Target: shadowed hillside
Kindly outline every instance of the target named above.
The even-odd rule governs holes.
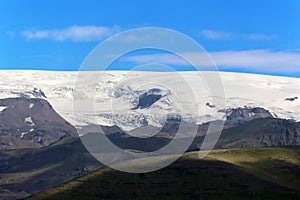
[[[4,151],[0,152],[0,199],[14,199],[27,196],[42,190],[61,184],[77,177],[81,176],[101,167],[102,165],[88,153],[82,144],[79,138],[70,137],[68,136],[56,143],[47,147],[39,149],[23,149]]]
[[[239,126],[228,129],[225,129],[220,137],[216,148],[234,148],[247,147],[288,146],[294,146],[300,144],[300,123],[295,121],[282,119],[272,118],[263,118],[261,119],[255,119],[248,122]]]
[[[29,198],[30,200],[43,199],[273,199],[296,199],[300,198],[299,194],[300,188],[300,167],[299,148],[259,148],[257,149],[246,149],[216,150],[210,153],[208,157],[202,160],[198,159],[197,152],[186,153],[184,157],[180,159],[168,167],[161,170],[144,174],[132,174],[116,171],[108,168],[94,172],[90,174],[49,190],[47,190]]]

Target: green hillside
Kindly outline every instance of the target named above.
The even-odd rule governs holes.
[[[144,174],[133,174],[121,172],[108,168],[102,169],[54,188],[39,193],[29,198],[30,200],[43,199],[150,199],[273,199],[300,199],[300,158],[299,154],[300,148],[250,148],[248,149],[213,150],[206,159],[198,159],[198,152],[190,152],[168,167],[157,171]]]

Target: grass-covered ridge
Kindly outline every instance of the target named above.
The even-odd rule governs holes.
[[[180,159],[168,167],[157,171],[144,174],[131,174],[117,171],[107,168],[97,171],[54,188],[44,191],[28,199],[273,199],[296,199],[300,198],[300,161],[299,154],[300,148],[249,148],[247,149],[234,149],[214,150],[204,159],[198,159],[198,152],[193,152],[187,153]]]

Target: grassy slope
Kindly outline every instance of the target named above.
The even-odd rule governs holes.
[[[39,193],[28,199],[127,199],[263,199],[299,199],[300,185],[300,169],[299,148],[254,148],[252,149],[238,149],[218,150],[212,151],[206,159],[200,160],[197,156],[197,152],[186,153],[184,157],[180,159],[168,167],[161,170],[144,174],[132,174],[116,171],[108,168],[97,171],[57,187]]]
[[[209,157],[214,158],[218,160],[227,162],[233,164],[237,166],[241,169],[256,176],[283,186],[295,189],[300,191],[300,151],[299,147],[295,148],[281,148],[277,147],[272,148],[260,148],[238,149],[215,150],[209,154]]]

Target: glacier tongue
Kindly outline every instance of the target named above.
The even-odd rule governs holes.
[[[211,96],[203,81],[199,80],[199,76],[194,72],[177,72],[175,77],[173,72],[132,72],[129,74],[125,71],[107,71],[103,73],[100,80],[95,84],[91,82],[87,82],[83,85],[76,85],[76,80],[89,76],[96,79],[99,78],[96,73],[90,72],[27,71],[26,71],[1,71],[0,76],[0,92],[1,98],[14,97],[34,97],[47,99],[57,112],[75,126],[97,123],[104,125],[116,125],[126,130],[130,130],[144,125],[162,126],[166,119],[166,115],[175,115],[180,114],[183,121],[190,123],[201,123],[209,121],[213,118],[224,119],[224,113],[218,111],[224,109],[248,106],[249,107],[262,107],[268,110],[276,117],[291,119],[298,121],[300,120],[300,101],[299,97],[300,79],[296,78],[270,76],[262,75],[237,73],[219,72],[223,83],[226,99],[226,108],[217,103],[223,99],[219,96]],[[188,80],[195,93],[193,94],[183,86],[185,80],[176,78],[178,75]],[[146,79],[161,83],[156,85],[145,85]],[[73,112],[73,100],[77,101],[80,106],[76,107],[76,112]],[[88,102],[94,105],[93,109],[90,109],[84,105]],[[179,100],[180,95],[185,96],[184,101]],[[214,73],[212,72],[201,72],[204,73]],[[214,103],[210,100],[215,99]],[[293,101],[287,100],[293,98]]]

